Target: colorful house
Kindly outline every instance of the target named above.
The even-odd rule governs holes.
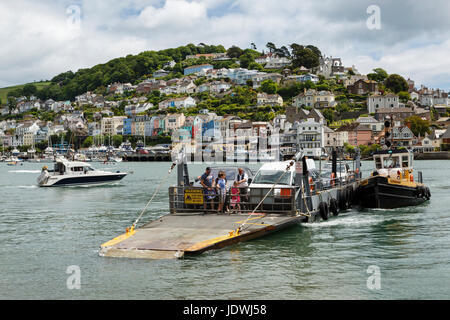
[[[213,66],[209,64],[204,64],[200,65],[196,65],[188,67],[184,69],[184,75],[187,75],[203,71],[204,70],[214,69],[213,68]]]

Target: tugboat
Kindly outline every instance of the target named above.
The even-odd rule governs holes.
[[[362,180],[356,192],[355,198],[360,206],[366,208],[373,208],[390,209],[402,207],[418,205],[430,199],[431,195],[429,188],[422,183],[422,172],[418,172],[418,181],[414,181],[413,168],[413,155],[412,151],[405,149],[394,149],[390,150],[383,150],[375,152],[373,156],[376,170],[374,170],[369,178]]]

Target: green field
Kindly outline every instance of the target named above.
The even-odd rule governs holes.
[[[19,85],[10,87],[0,88],[0,99],[3,104],[5,104],[7,99],[7,94],[11,91],[21,88],[22,88],[27,84],[22,84],[24,85]],[[51,83],[49,82],[36,82],[30,84],[34,84],[37,88],[39,90],[46,86],[47,86]]]

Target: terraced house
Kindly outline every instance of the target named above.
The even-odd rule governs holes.
[[[283,105],[283,99],[280,95],[276,94],[270,94],[262,93],[258,93],[257,96],[257,105],[259,106],[263,106],[267,105],[272,106],[279,106]]]
[[[187,108],[196,106],[196,102],[194,98],[190,97],[182,97],[180,98],[176,98],[165,100],[159,103],[159,110],[163,110],[171,107],[180,108]]]
[[[303,106],[318,108],[331,107],[336,104],[335,97],[333,93],[329,91],[317,91],[313,89],[305,90],[305,91],[293,98],[293,105],[299,108]]]

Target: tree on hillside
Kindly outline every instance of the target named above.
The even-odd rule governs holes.
[[[273,42],[268,42],[266,45],[266,46],[269,50],[270,53],[276,52],[274,51],[277,49],[275,45],[276,44],[271,43]]]
[[[420,117],[415,115],[412,116],[405,119],[405,123],[410,123],[411,127],[411,131],[415,134],[414,135],[418,137],[419,135],[422,137],[431,132],[429,120],[424,120]]]
[[[240,63],[240,65],[242,68],[246,68],[250,65],[249,64],[254,62],[254,58],[252,54],[249,52],[246,53],[241,55],[239,59]]]
[[[294,68],[298,68],[302,66],[303,66],[309,69],[318,66],[320,62],[319,58],[321,57],[313,50],[313,49],[305,47],[306,46],[295,44],[296,43],[292,44],[291,43],[292,55],[293,58],[292,63]]]
[[[398,94],[399,98],[402,103],[406,103],[411,99],[410,95],[408,91],[402,91],[398,92]]]
[[[22,88],[23,95],[29,97],[36,94],[37,92],[37,87],[33,84],[27,84]]]
[[[227,51],[227,56],[231,58],[238,58],[243,54],[243,50],[240,48],[236,46],[231,46]]]
[[[391,74],[385,81],[385,85],[387,90],[388,89],[395,93],[398,93],[402,91],[408,91],[408,84],[406,80],[401,76],[397,74]]]
[[[267,79],[261,83],[261,90],[266,93],[269,94],[275,94],[277,91],[277,85],[273,80],[269,79]]]
[[[255,44],[255,43],[252,42],[251,45],[251,49],[256,50],[257,50],[257,48]]]
[[[387,72],[384,69],[380,68],[376,68],[372,70],[375,72],[367,74],[368,79],[371,80],[379,82],[383,82],[388,76]]]
[[[306,48],[311,50],[319,57],[323,56],[322,55],[321,51],[315,46],[311,45],[307,45]]]
[[[251,70],[256,70],[261,71],[265,68],[262,65],[255,62],[251,62],[248,66],[248,69]]]
[[[329,124],[335,121],[335,115],[334,117],[335,112],[331,109],[328,108],[324,110],[322,114],[324,114],[323,115],[327,121],[328,125]]]

